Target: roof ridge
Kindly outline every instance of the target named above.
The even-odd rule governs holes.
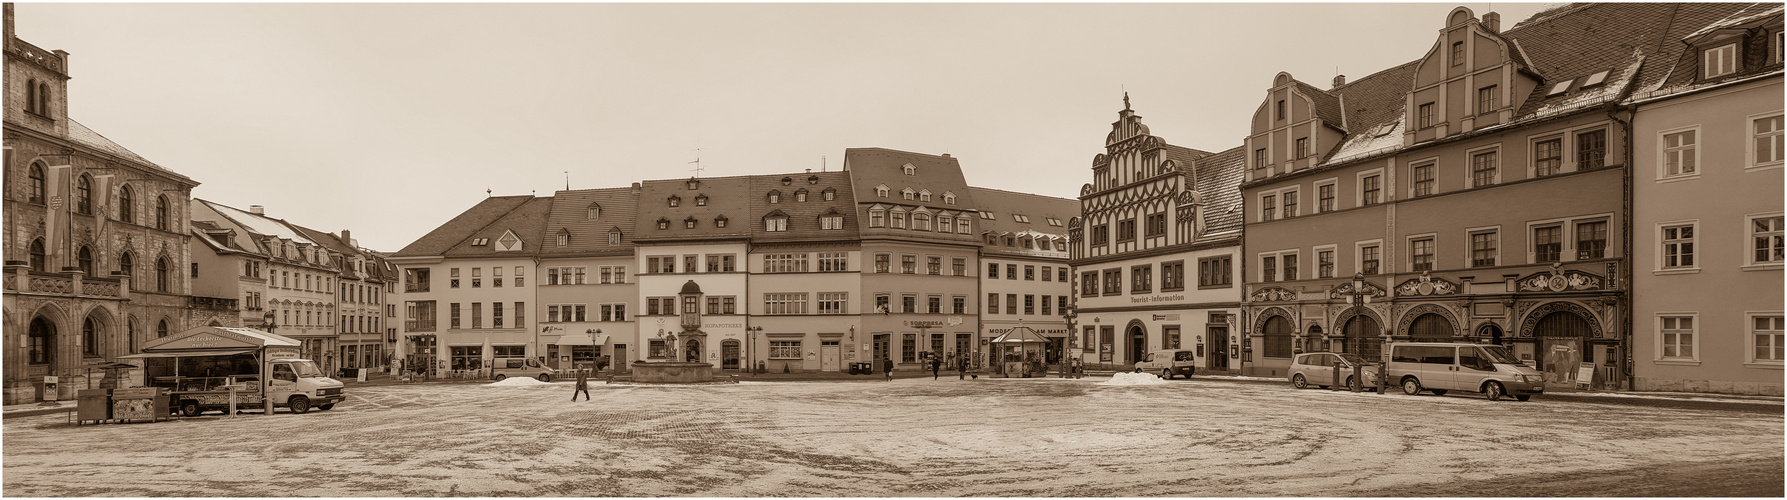
[[[1358,85],[1362,83],[1408,66],[1416,65],[1422,61],[1421,57],[1413,60],[1372,73],[1358,79],[1353,80],[1329,90],[1330,93],[1340,91]]]
[[[995,191],[1003,193],[1022,195],[1071,201],[1077,201],[1076,199],[1059,197],[1054,196],[1031,193],[1020,192],[1000,189],[974,186],[969,186],[969,188],[987,191]]]

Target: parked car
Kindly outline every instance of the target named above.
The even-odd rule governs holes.
[[[502,358],[493,360],[492,378],[499,381],[511,376],[530,376],[542,382],[549,382],[560,372],[552,367],[545,366],[535,359],[529,358]]]
[[[1425,389],[1436,395],[1443,395],[1450,390],[1478,391],[1494,402],[1506,395],[1512,395],[1521,402],[1544,392],[1543,374],[1519,361],[1504,346],[1461,343],[1400,343],[1390,345],[1391,358],[1386,369],[1391,378],[1399,383],[1406,394],[1415,395]]]
[[[1168,350],[1157,350],[1146,354],[1135,366],[1137,372],[1158,373],[1161,378],[1170,379],[1175,375],[1182,375],[1189,380],[1195,371],[1195,352],[1190,350],[1170,349]]]
[[[1354,381],[1354,367],[1360,367],[1363,374],[1362,389],[1377,389],[1377,367],[1374,363],[1351,353],[1316,352],[1300,354],[1295,357],[1288,373],[1288,379],[1295,388],[1302,389],[1311,386],[1327,388],[1335,384],[1333,368],[1335,364],[1341,365],[1341,385],[1350,388]]]

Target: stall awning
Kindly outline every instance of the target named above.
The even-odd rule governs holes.
[[[1033,330],[1027,327],[1022,326],[1018,326],[992,340],[991,343],[1035,342],[1042,343],[1048,342],[1048,340],[1039,335]]]
[[[208,356],[231,355],[255,352],[254,349],[233,349],[231,350],[197,350],[167,351],[137,354],[118,356],[119,359],[132,359],[155,358]]]

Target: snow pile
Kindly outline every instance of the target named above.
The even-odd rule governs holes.
[[[1148,373],[1141,373],[1122,372],[1113,374],[1112,378],[1108,381],[1096,383],[1097,385],[1118,386],[1157,385],[1167,384],[1168,382],[1154,374]]]
[[[547,382],[543,382],[531,377],[509,377],[499,381],[487,384],[484,386],[535,386],[552,385]]]

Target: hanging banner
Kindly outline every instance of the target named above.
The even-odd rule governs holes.
[[[69,231],[67,219],[69,180],[73,167],[69,165],[48,166],[46,173],[46,199],[47,209],[45,219],[46,256],[68,256],[71,251],[68,243]],[[45,271],[59,272],[60,268],[52,263],[63,259],[50,259],[50,262],[46,262]]]

